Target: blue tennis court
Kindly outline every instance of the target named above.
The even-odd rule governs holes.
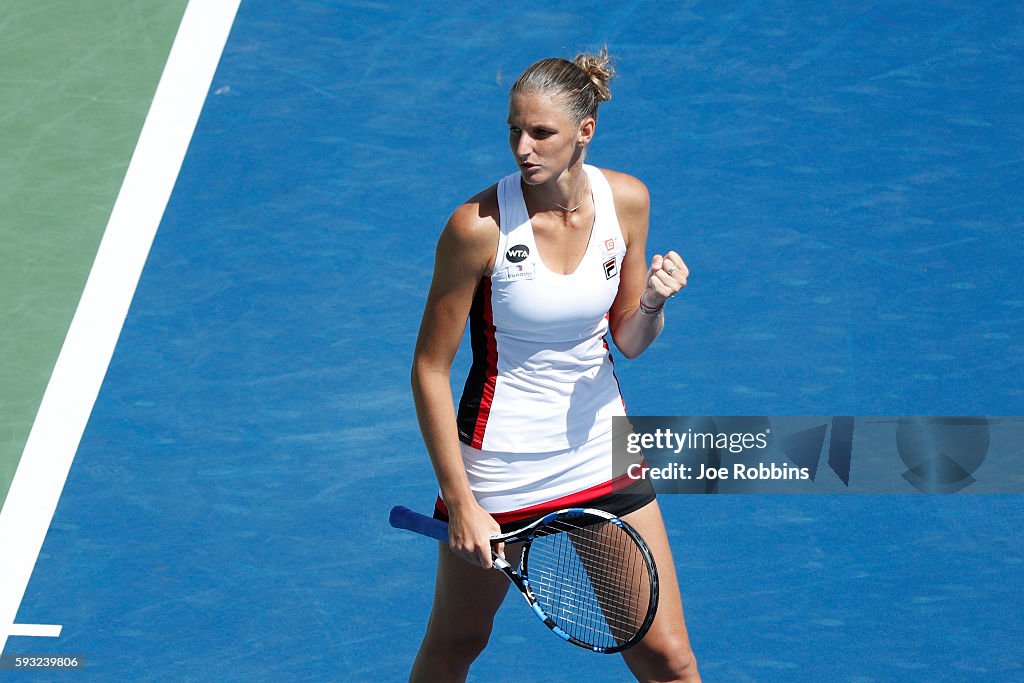
[[[651,251],[677,249],[691,268],[690,284],[667,313],[666,332],[643,357],[615,365],[630,412],[637,415],[1024,415],[1024,218],[1017,195],[1024,184],[1024,11],[1018,3],[621,2],[509,5],[244,0],[241,6],[18,617],[19,622],[64,625],[57,640],[11,636],[3,652],[82,653],[88,666],[72,675],[105,680],[405,680],[429,614],[435,553],[432,543],[387,526],[394,503],[429,512],[437,490],[408,391],[409,364],[440,229],[456,205],[513,169],[506,142],[506,93],[515,76],[536,59],[608,45],[619,70],[588,161],[639,176],[652,191]],[[1021,496],[924,495],[668,496],[660,498],[676,559],[691,638],[706,681],[1018,681],[1024,679],[1024,550]],[[510,593],[489,646],[470,674],[477,681],[629,680],[621,660],[582,652],[553,638]],[[452,377],[460,390],[469,355],[463,354]]]

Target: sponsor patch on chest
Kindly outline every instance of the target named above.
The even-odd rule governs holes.
[[[535,275],[535,267],[533,263],[521,263],[506,267],[506,281],[527,280],[532,280]]]

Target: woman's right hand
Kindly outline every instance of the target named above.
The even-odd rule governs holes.
[[[487,569],[493,566],[492,551],[503,558],[504,544],[500,543],[491,545],[491,537],[502,533],[499,524],[481,507],[475,501],[462,509],[457,510],[449,509],[449,546],[456,555],[471,564]]]

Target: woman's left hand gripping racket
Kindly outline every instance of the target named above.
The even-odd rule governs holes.
[[[517,568],[495,554],[493,563],[519,590],[541,620],[556,634],[571,643],[596,652],[616,654],[634,645],[645,635],[654,619],[658,602],[658,576],[652,554],[641,536],[626,522],[606,512],[584,508],[572,508],[551,513],[523,529],[493,537],[492,542],[523,543],[521,558]],[[397,505],[391,510],[390,521],[392,526],[448,542],[448,524]]]

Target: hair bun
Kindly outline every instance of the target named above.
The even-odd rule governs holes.
[[[596,120],[598,107],[602,102],[610,100],[611,95],[608,83],[615,74],[606,48],[602,48],[597,54],[585,53],[579,55],[572,61],[563,58],[551,57],[539,60],[526,69],[512,86],[509,92],[510,98],[519,93],[540,92],[558,98],[576,126],[588,116]]]
[[[616,74],[605,46],[596,54],[588,53],[581,53],[572,60],[574,64],[587,74],[596,91],[599,101],[607,101],[611,99],[611,92],[608,84]]]

